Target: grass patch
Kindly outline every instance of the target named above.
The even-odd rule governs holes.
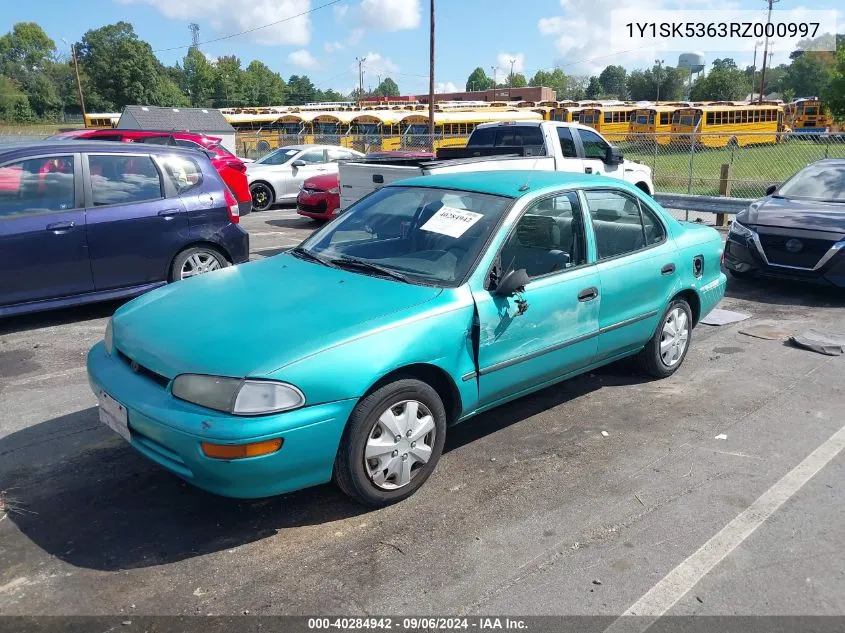
[[[778,144],[729,148],[709,149],[696,146],[695,150],[658,146],[656,154],[653,147],[631,141],[620,143],[626,158],[637,161],[652,167],[656,191],[670,193],[687,193],[688,187],[691,193],[701,195],[719,195],[719,184],[722,164],[730,164],[731,197],[755,198],[762,196],[769,185],[780,183],[810,163],[825,158],[845,158],[845,142],[831,139],[805,139],[792,137]],[[689,177],[691,159],[693,168],[691,182]]]

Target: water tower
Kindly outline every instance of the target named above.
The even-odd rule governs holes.
[[[687,98],[691,100],[691,93],[692,77],[693,73],[698,75],[703,71],[705,64],[705,57],[703,53],[699,52],[691,52],[681,54],[678,59],[678,68],[689,69],[689,78]]]

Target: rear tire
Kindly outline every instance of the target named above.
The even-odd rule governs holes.
[[[691,343],[692,323],[692,313],[689,305],[684,299],[675,299],[669,305],[663,315],[653,336],[637,356],[638,363],[642,372],[648,375],[658,378],[665,378],[672,375],[682,364]]]
[[[171,267],[169,281],[173,282],[227,267],[231,265],[222,253],[210,246],[197,246],[185,249],[176,256]]]
[[[252,207],[253,211],[264,211],[270,208],[275,203],[275,193],[269,184],[262,182],[256,182],[249,186],[252,199]]]
[[[434,469],[442,452],[446,433],[446,413],[441,398],[431,386],[418,380],[409,378],[394,381],[378,389],[359,401],[352,413],[340,443],[336,459],[334,478],[340,489],[349,496],[363,504],[374,507],[382,507],[405,499],[421,487]]]

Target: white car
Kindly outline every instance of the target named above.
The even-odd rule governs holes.
[[[258,160],[247,165],[247,173],[252,199],[253,211],[263,211],[277,203],[295,201],[302,183],[311,176],[327,173],[338,173],[338,161],[361,159],[365,154],[347,148],[329,145],[295,145],[280,148]]]

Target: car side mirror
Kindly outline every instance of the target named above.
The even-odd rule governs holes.
[[[623,154],[620,148],[611,145],[607,148],[604,162],[609,165],[620,165],[623,161]]]
[[[777,190],[777,185],[771,185],[765,189],[765,195],[770,195],[774,194]]]
[[[522,269],[508,271],[497,284],[494,290],[494,294],[505,297],[513,296],[516,293],[523,290],[525,286],[530,280],[526,270]]]
[[[291,163],[292,167],[296,168],[300,168],[305,166],[306,164],[304,160],[299,159],[297,160],[296,160]]]

